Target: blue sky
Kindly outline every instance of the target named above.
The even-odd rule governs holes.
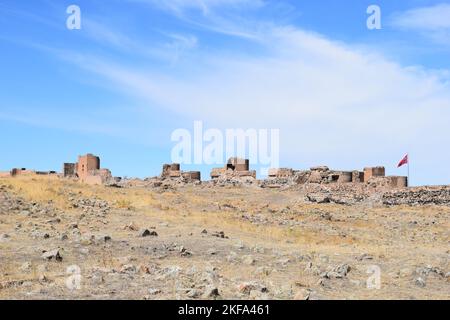
[[[343,1],[187,0],[160,1],[154,0],[24,1],[0,0],[0,133],[3,137],[0,170],[23,167],[45,170],[60,170],[62,162],[75,161],[78,154],[90,152],[101,156],[103,166],[111,169],[115,175],[145,177],[159,174],[162,163],[169,162],[172,147],[171,134],[177,128],[192,129],[194,120],[203,120],[205,128],[280,128],[280,166],[301,169],[324,164],[337,169],[351,169],[374,165],[385,165],[389,174],[405,174],[405,168],[396,169],[396,164],[406,152],[410,152],[412,184],[448,184],[450,180],[450,10],[449,1],[401,0],[377,1]],[[373,3],[381,8],[382,30],[368,30],[366,8]],[[81,30],[68,30],[66,7],[76,3],[81,9]],[[183,168],[201,170],[205,178],[211,167],[190,165]]]

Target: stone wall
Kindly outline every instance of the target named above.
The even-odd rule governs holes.
[[[10,173],[10,175],[14,177],[14,176],[27,175],[31,175],[35,174],[35,171],[26,169],[27,168],[13,168]]]
[[[387,188],[403,188],[408,186],[407,177],[395,176],[385,177],[385,167],[375,167],[365,168],[363,172],[357,170],[351,171],[343,171],[331,170],[326,166],[317,166],[311,168],[308,170],[294,170],[289,168],[269,169],[268,178],[266,181],[262,181],[261,185],[264,187],[272,187],[289,185],[308,184],[357,184],[364,183],[373,186],[379,186]]]
[[[64,163],[63,166],[63,176],[66,177],[76,177],[77,173],[77,164],[75,163]]]
[[[417,187],[387,192],[383,194],[382,199],[382,203],[386,205],[450,205],[450,186],[437,186],[435,187]]]
[[[369,181],[371,177],[384,177],[385,175],[385,168],[380,166],[376,167],[368,167],[364,168],[364,175],[363,182],[367,182]]]
[[[200,181],[201,179],[201,175],[199,171],[191,171],[185,172],[181,171],[181,167],[180,164],[173,163],[175,164],[164,164],[163,167],[162,172],[160,176],[160,179],[177,179],[184,182],[189,182]]]
[[[219,179],[224,181],[239,178],[247,178],[256,179],[256,170],[250,170],[249,165],[249,159],[244,159],[233,157],[228,160],[226,165],[222,168],[213,168],[210,174],[211,179],[215,180]]]
[[[91,154],[88,154],[84,156],[79,156],[77,166],[77,171],[78,177],[82,179],[88,177],[86,176],[91,175],[91,172],[95,170],[99,170],[100,168],[100,158]]]

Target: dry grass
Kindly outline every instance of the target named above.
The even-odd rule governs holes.
[[[29,201],[33,201],[43,203],[50,201],[59,209],[66,210],[71,208],[68,192],[84,198],[96,198],[107,201],[114,207],[121,209],[137,209],[155,205],[154,197],[152,192],[144,189],[129,189],[125,190],[117,188],[109,188],[102,186],[93,186],[85,185],[75,181],[59,179],[55,177],[50,177],[22,176],[24,177],[6,178],[1,178],[2,183],[11,186],[12,191]]]

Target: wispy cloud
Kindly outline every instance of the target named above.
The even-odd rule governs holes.
[[[409,10],[405,12],[396,14],[392,18],[391,24],[396,27],[407,30],[412,30],[420,33],[442,44],[450,45],[450,4],[446,3],[442,3],[433,6],[416,8]]]
[[[162,1],[158,0],[127,0],[130,1],[150,5],[170,13],[179,19],[195,27],[231,36],[240,37],[246,39],[258,40],[262,32],[261,27],[261,21],[256,21],[251,19],[247,16],[245,20],[241,18],[242,13],[254,10],[260,9],[266,5],[266,2],[262,0],[173,0],[175,1],[166,0]]]
[[[201,10],[204,16],[210,14],[212,10],[222,7],[235,8],[241,9],[246,7],[251,8],[260,7],[265,4],[263,0],[129,0],[129,1],[145,3],[153,5],[164,9],[169,10],[176,14],[180,15],[184,14],[184,10]]]
[[[142,71],[111,62],[90,64],[90,71],[102,76],[119,89],[136,98],[152,105],[159,105],[187,119],[201,119],[213,126],[225,128],[230,127],[281,128],[284,163],[293,163],[298,160],[315,161],[322,156],[337,152],[345,159],[347,154],[352,156],[354,161],[370,161],[377,155],[395,153],[408,147],[425,157],[431,152],[440,153],[440,157],[450,161],[450,153],[442,154],[442,145],[450,144],[450,134],[446,123],[450,116],[450,87],[446,73],[415,67],[404,67],[377,54],[359,51],[345,44],[337,43],[319,35],[290,27],[273,29],[266,37],[267,45],[274,49],[270,55],[263,57],[244,58],[237,56],[203,56],[192,74],[184,76],[182,80],[174,76]]]

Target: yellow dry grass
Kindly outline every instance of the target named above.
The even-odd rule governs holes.
[[[86,198],[96,198],[107,201],[115,208],[124,209],[137,209],[153,205],[155,205],[154,197],[152,192],[144,189],[129,189],[125,190],[118,188],[109,188],[102,186],[92,186],[69,180],[64,180],[54,177],[22,176],[24,177],[5,178],[1,178],[2,183],[11,187],[13,192],[28,200],[43,203],[50,201],[58,208],[63,210],[71,208],[68,191],[72,194]]]

